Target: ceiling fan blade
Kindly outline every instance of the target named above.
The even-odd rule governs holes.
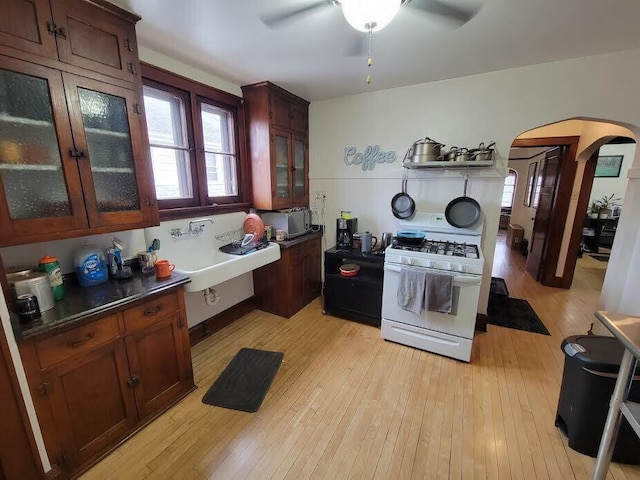
[[[268,27],[273,29],[282,27],[303,17],[307,16],[315,11],[332,5],[326,0],[318,0],[301,7],[285,9],[279,11],[265,14],[259,17],[262,22]]]
[[[459,26],[463,25],[473,18],[478,13],[479,9],[477,8],[467,8],[457,7],[439,0],[412,0],[406,5],[408,6],[426,13],[437,15]]]

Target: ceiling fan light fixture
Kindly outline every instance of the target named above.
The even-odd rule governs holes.
[[[389,24],[393,19],[399,10],[402,0],[342,0],[341,2],[343,15],[349,24],[357,30],[364,32],[375,32],[380,30]]]

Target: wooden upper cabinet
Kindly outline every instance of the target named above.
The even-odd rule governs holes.
[[[52,26],[49,0],[3,0],[1,4],[2,10],[0,17],[0,45],[8,46],[19,50],[54,59],[58,58],[55,36],[49,30]]]
[[[251,162],[253,201],[253,206],[259,209],[270,210],[281,209],[299,206],[308,206],[309,201],[308,190],[308,110],[309,102],[269,82],[263,82],[242,87],[249,132],[249,149]]]
[[[131,225],[142,224],[152,221],[156,211],[151,169],[144,146],[144,134],[139,117],[142,106],[136,104],[135,91],[64,73],[63,75],[67,101],[70,111],[70,118],[89,223],[91,228],[115,225]]]
[[[50,240],[156,225],[159,220],[143,106],[141,81],[134,26],[139,17],[101,0],[0,0],[0,131],[0,238],[0,246],[42,241],[42,233]]]
[[[139,70],[134,22],[125,20],[85,1],[79,0],[52,0],[51,5],[54,23],[58,32],[56,36],[60,61],[66,63],[132,82],[136,81]],[[132,20],[138,18],[133,16]]]

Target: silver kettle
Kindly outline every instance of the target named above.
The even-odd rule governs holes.
[[[383,232],[381,238],[380,250],[383,250],[387,248],[392,242],[393,234],[390,232]]]

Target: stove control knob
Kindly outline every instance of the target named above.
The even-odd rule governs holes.
[[[426,263],[426,267],[429,268],[433,268],[434,266],[434,262],[432,260],[428,260]]]
[[[459,265],[458,267],[458,271],[462,273],[465,273],[466,271],[466,266],[464,265]]]

